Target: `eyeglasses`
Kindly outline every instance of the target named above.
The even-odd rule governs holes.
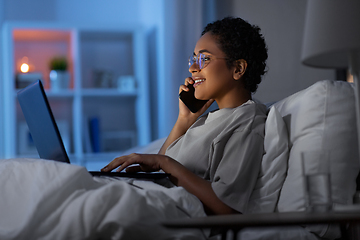
[[[190,56],[188,62],[189,68],[195,63],[197,64],[200,70],[204,68],[209,64],[211,60],[220,59],[228,59],[226,58],[218,58],[208,55],[206,55],[202,53],[198,53],[197,55]]]

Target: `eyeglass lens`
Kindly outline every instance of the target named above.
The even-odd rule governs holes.
[[[205,55],[201,53],[198,54],[198,55],[189,57],[189,69],[195,62],[198,65],[199,69],[203,69],[205,66]]]

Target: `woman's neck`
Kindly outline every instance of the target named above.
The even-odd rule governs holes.
[[[226,108],[234,108],[240,106],[247,101],[252,99],[251,92],[243,88],[241,88],[228,94],[221,99],[215,99],[216,103],[217,102],[219,109]]]

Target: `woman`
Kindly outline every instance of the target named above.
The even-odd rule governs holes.
[[[265,62],[267,58],[267,49],[259,28],[251,25],[242,19],[229,17],[207,25],[196,45],[193,54],[189,60],[189,71],[192,76],[185,79],[185,84],[180,86],[179,91],[189,91],[187,84],[193,84],[195,89],[195,97],[204,100],[210,99],[198,112],[192,113],[179,99],[179,111],[178,118],[171,132],[158,154],[151,155],[143,154],[133,154],[116,158],[101,171],[110,171],[116,168],[120,171],[126,168],[127,171],[156,171],[161,170],[171,174],[170,180],[177,186],[181,186],[194,195],[199,198],[208,214],[227,214],[244,212],[258,174],[263,152],[264,125],[266,117],[266,110],[264,106],[251,100],[251,93],[255,92],[262,76],[265,72]],[[214,101],[218,102],[219,110],[200,117]],[[133,164],[140,164],[137,166],[129,166]]]

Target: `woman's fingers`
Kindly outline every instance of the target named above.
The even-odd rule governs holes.
[[[189,91],[189,88],[185,85],[180,85],[179,90],[179,94],[183,91]]]
[[[179,93],[184,90],[185,91],[189,91],[189,87],[188,89],[187,85],[192,84],[194,84],[194,82],[192,78],[190,77],[189,77],[185,79],[184,85],[180,85],[179,92]]]
[[[160,170],[160,161],[165,157],[160,155],[154,154],[138,154],[134,153],[129,155],[116,158],[105,167],[100,170],[106,172],[112,171],[112,170],[117,168],[116,172],[119,172],[123,170],[128,168],[129,166],[129,171],[133,172],[138,171],[155,171]],[[137,166],[130,166],[134,164],[140,164]]]
[[[116,158],[112,161],[106,166],[100,171],[109,172],[119,167],[118,172],[120,168],[120,171],[127,167],[127,166],[132,165],[128,163],[129,161],[129,157],[130,155],[126,156],[124,156],[118,157]]]
[[[127,161],[121,164],[116,170],[116,172],[120,172],[125,169],[129,166],[133,164],[134,163],[131,163],[128,159]]]
[[[189,77],[185,79],[185,85],[194,84],[194,80],[190,77]]]
[[[115,163],[114,163],[117,159],[117,158],[115,159],[106,166],[100,170],[103,172],[109,172],[111,171],[115,168],[117,168],[113,166],[115,166]]]
[[[115,171],[120,172],[125,169],[129,166],[133,164],[140,163],[139,159],[139,155],[135,153],[133,153],[131,154],[126,156],[120,157],[120,158],[118,163],[120,163],[119,168]]]

